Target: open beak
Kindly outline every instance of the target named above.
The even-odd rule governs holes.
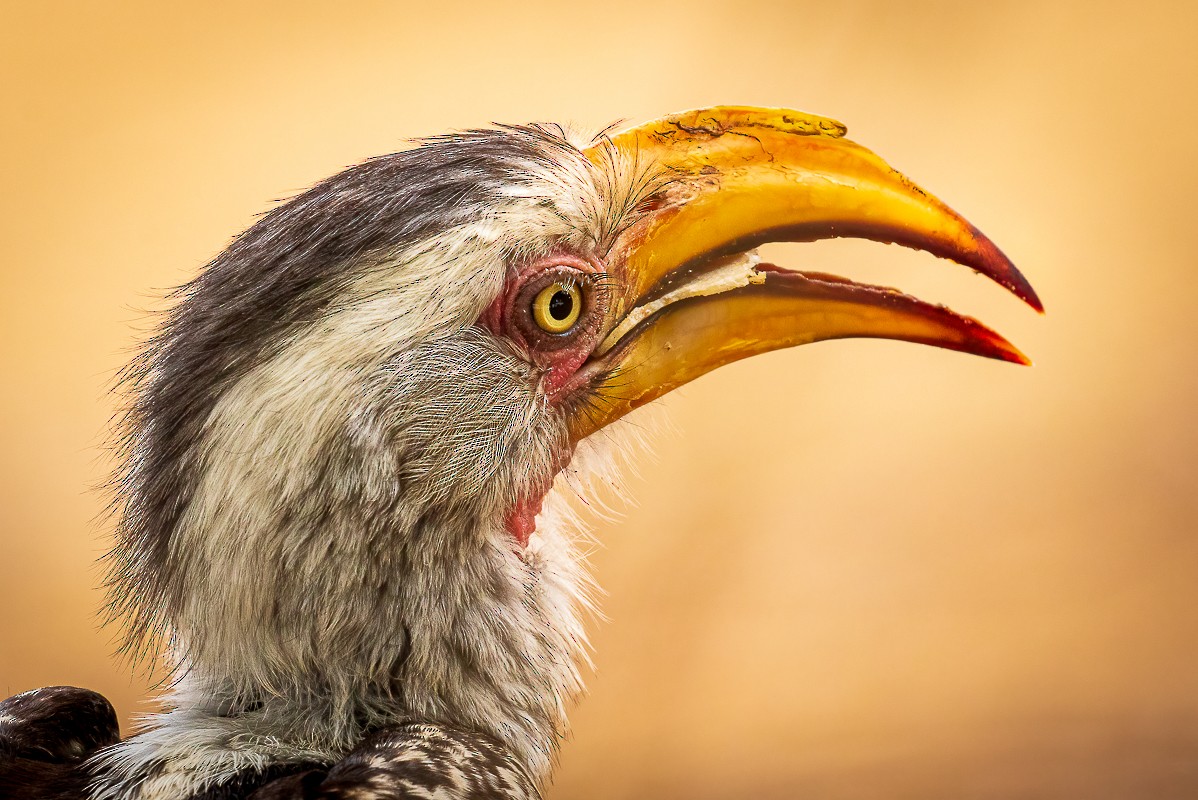
[[[753,249],[766,242],[852,237],[905,245],[960,263],[996,281],[1040,312],[1044,309],[1029,283],[995,245],[968,222],[864,148],[844,138],[843,124],[791,110],[719,107],[673,115],[609,137],[586,152],[596,165],[657,176],[658,182],[638,222],[620,236],[607,257],[613,275],[606,337],[586,367],[587,397],[571,415],[571,436],[576,442],[640,406],[720,366],[763,352],[822,340],[851,337],[889,338],[932,345],[1021,364],[1031,363],[1004,338],[974,320],[893,290],[820,274],[806,274],[760,263]]]

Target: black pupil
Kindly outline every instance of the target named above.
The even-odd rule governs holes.
[[[573,311],[574,304],[574,300],[571,294],[565,289],[561,289],[554,294],[551,298],[548,305],[548,310],[551,317],[557,321],[561,321],[567,319]]]

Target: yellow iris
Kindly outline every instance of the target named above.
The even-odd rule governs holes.
[[[577,286],[556,282],[547,286],[536,295],[532,305],[533,319],[542,330],[552,334],[561,334],[571,329],[579,318],[582,308],[582,300],[581,293]]]

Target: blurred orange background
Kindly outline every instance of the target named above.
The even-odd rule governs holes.
[[[46,684],[84,685],[109,695],[127,721],[145,708],[147,678],[112,656],[116,631],[98,628],[98,559],[111,533],[96,486],[112,466],[101,442],[117,401],[106,390],[168,288],[187,279],[270,204],[357,160],[404,147],[406,138],[495,122],[558,121],[589,128],[717,103],[789,106],[827,115],[988,232],[1032,280],[1049,310],[1041,319],[991,283],[921,253],[850,241],[770,248],[781,263],[894,285],[986,320],[1033,356],[1030,370],[890,341],[835,342],[773,354],[726,368],[665,399],[669,427],[630,484],[634,501],[622,519],[597,524],[603,547],[593,558],[609,620],[593,624],[597,660],[549,798],[1198,798],[1198,495],[1192,485],[1198,452],[1194,227],[1198,116],[1198,7],[1191,3],[690,2],[682,4],[254,3],[7,3],[0,13],[0,223],[4,392],[0,393],[0,696]]]

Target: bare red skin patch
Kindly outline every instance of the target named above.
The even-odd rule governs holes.
[[[547,346],[551,338],[544,335],[530,337],[521,326],[519,317],[529,312],[520,302],[522,288],[547,272],[564,268],[577,274],[590,275],[604,271],[603,263],[595,258],[584,258],[571,253],[559,251],[513,269],[501,292],[484,311],[477,323],[499,337],[507,339],[542,372],[541,388],[551,402],[557,402],[570,379],[588,359],[598,342],[598,323],[603,313],[603,307],[592,307],[577,329],[564,343],[560,340],[553,341],[553,346]]]
[[[513,538],[521,550],[526,549],[530,536],[536,531],[536,518],[542,510],[544,496],[543,494],[533,499],[519,501],[509,509],[505,518],[505,526],[508,532]]]
[[[599,324],[606,306],[594,299],[576,334],[567,339],[550,339],[533,328],[520,316],[528,313],[526,288],[531,282],[548,279],[545,274],[556,269],[591,275],[605,271],[600,259],[559,251],[512,269],[502,291],[483,312],[477,324],[498,337],[506,339],[540,371],[540,390],[550,402],[556,404],[572,390],[571,380],[587,360],[598,343]],[[505,512],[504,525],[521,552],[526,548],[530,537],[536,531],[536,518],[541,512],[544,498],[553,484],[551,479],[542,491],[533,490],[531,497],[519,499]],[[561,467],[569,462],[570,453],[559,454]]]
[[[573,446],[557,455],[557,465],[552,475],[541,489],[532,488],[529,496],[519,499],[509,507],[504,517],[505,528],[515,541],[520,552],[526,548],[530,537],[536,530],[536,519],[543,509],[543,502],[551,489],[558,473],[569,463],[573,453]]]

